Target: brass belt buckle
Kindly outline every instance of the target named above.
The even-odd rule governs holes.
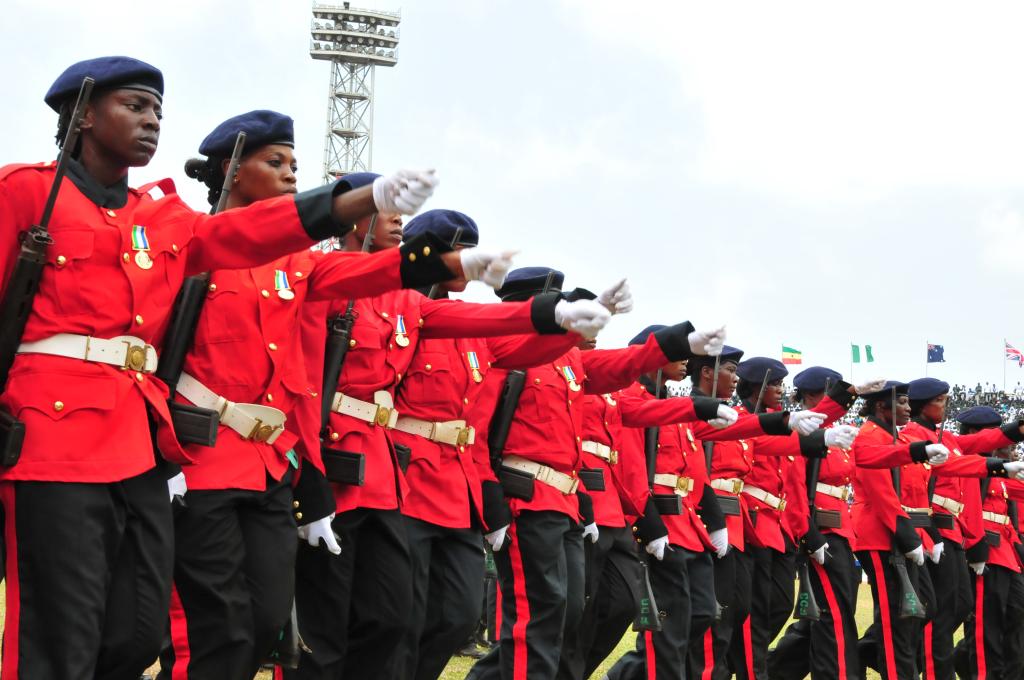
[[[786,507],[786,500],[780,498],[779,503],[777,509],[780,512],[784,511]]]
[[[733,480],[733,493],[738,495],[742,492],[744,484],[743,481],[744,480],[737,479]]]
[[[124,368],[128,370],[137,371],[144,371],[146,364],[147,351],[145,346],[133,345],[128,341],[122,341],[126,346],[126,354]]]
[[[616,465],[618,462],[618,450],[610,450],[609,455],[608,462],[612,465]]]
[[[256,421],[254,426],[247,438],[250,440],[262,443],[266,443],[268,439],[272,436],[276,428],[270,425],[266,425],[259,419],[255,419]]]
[[[468,444],[471,429],[469,426],[464,428],[459,428],[457,432],[456,445],[460,446],[464,446]]]
[[[843,487],[841,493],[840,499],[843,501],[847,501],[848,500],[849,492],[849,487]]]
[[[391,412],[392,409],[378,404],[374,419],[374,423],[378,426],[385,427],[389,424]]]
[[[692,478],[686,477],[677,477],[676,489],[684,493],[688,493],[692,490],[693,486],[693,482]]]
[[[574,494],[578,491],[579,479],[577,478],[573,478],[572,485],[570,489],[566,495]]]

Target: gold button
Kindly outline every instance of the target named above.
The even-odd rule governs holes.
[[[418,325],[422,327],[424,324],[424,319],[420,318],[418,321]]]
[[[269,402],[272,402],[273,400],[273,395],[268,393],[266,396],[266,400]]]
[[[541,382],[542,381],[538,378],[535,378],[534,382],[536,383],[534,384],[540,384]]]
[[[175,244],[172,243],[172,250],[174,253],[178,253],[179,251],[179,247]]]
[[[301,512],[297,512],[295,513],[295,517],[297,520],[301,520],[303,517],[303,513]]]
[[[340,434],[337,432],[332,432],[329,438],[333,441],[338,441],[340,438]]]
[[[411,262],[415,262],[416,260],[416,254],[414,253],[410,253],[408,257],[409,261]]]
[[[63,266],[67,263],[67,259],[64,255],[61,255],[57,256],[56,261],[57,266]]]
[[[568,405],[571,406],[572,404],[572,400],[568,400]]]
[[[430,371],[432,369],[432,365],[430,364],[426,364],[425,367],[427,371]]]
[[[581,437],[577,436],[576,439],[577,442],[580,442],[581,441]]]
[[[300,503],[298,500],[294,500],[293,502],[293,506],[294,508],[298,508],[300,507]]]
[[[463,401],[464,401],[465,404],[469,404],[469,399],[464,397]]]
[[[350,339],[349,344],[350,347],[355,347],[356,345],[357,344],[355,339]]]
[[[115,211],[108,209],[106,212],[106,214],[110,217],[116,217],[116,215]]]
[[[55,401],[53,407],[55,411],[59,412],[63,410],[64,408],[64,404],[63,402],[58,400],[59,401]]]
[[[141,325],[143,324],[144,320],[142,316],[141,315],[137,315],[136,314],[135,319],[136,324]]]
[[[304,274],[300,271],[297,271],[293,273],[296,278],[301,278],[303,275]]]
[[[209,291],[213,292],[217,290],[217,285],[212,283],[208,286]]]
[[[425,246],[422,251],[424,256],[429,256],[431,252],[431,250],[429,246]]]
[[[261,292],[262,297],[267,298],[269,298],[270,297],[270,293],[265,289],[264,288]]]
[[[388,348],[389,350],[393,349],[393,344],[389,343]]]
[[[123,254],[122,258],[125,263],[128,263],[130,260],[130,256],[127,252]]]
[[[137,381],[142,382],[144,378],[144,375],[140,372],[135,372],[135,377]]]
[[[268,348],[272,351],[276,351],[279,347],[274,343],[272,342],[268,344]]]
[[[381,316],[384,318],[389,318],[389,316],[387,312],[381,312]]]
[[[318,396],[318,393],[314,391],[312,393],[311,391],[311,396],[314,397],[314,398]]]
[[[402,378],[402,374],[400,373],[396,373],[396,377],[399,382]]]

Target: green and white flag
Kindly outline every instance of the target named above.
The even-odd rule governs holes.
[[[852,363],[861,363],[861,350],[859,345],[851,344],[852,359]],[[872,353],[872,345],[864,345],[865,363],[871,363],[875,361]]]

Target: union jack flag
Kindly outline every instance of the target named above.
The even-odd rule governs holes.
[[[1004,339],[1005,349],[1005,360],[1014,360],[1018,362],[1019,367],[1024,367],[1024,353],[1013,347],[1007,342]]]

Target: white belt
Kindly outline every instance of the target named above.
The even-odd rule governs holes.
[[[406,416],[397,417],[394,429],[428,439],[435,442],[456,446],[463,446],[472,445],[475,441],[475,431],[473,427],[467,427],[465,420],[458,420],[442,422],[430,422]]]
[[[742,492],[764,503],[773,509],[780,511],[784,511],[786,506],[786,500],[759,488],[747,485],[742,488]]]
[[[129,370],[146,373],[153,373],[158,367],[158,358],[155,348],[135,336],[119,336],[109,339],[98,338],[82,335],[61,333],[39,341],[23,343],[18,347],[18,353],[35,353],[60,356],[116,366]]]
[[[1010,524],[1010,518],[1006,515],[987,511],[983,511],[982,514],[984,520],[990,521],[1002,525],[1006,525]]]
[[[904,511],[908,513],[914,513],[932,515],[933,513],[932,508],[918,508],[905,506],[901,506]]]
[[[612,449],[608,446],[594,441],[584,440],[581,445],[582,451],[589,453],[606,461],[613,465],[617,464],[618,460],[618,452]]]
[[[710,485],[713,489],[724,491],[736,495],[743,491],[744,487],[744,483],[742,479],[734,478],[722,478],[711,480]]]
[[[835,486],[822,483],[818,483],[816,487],[817,492],[845,501],[848,499],[849,493],[849,487],[845,486]]]
[[[215,393],[193,377],[183,372],[178,381],[177,392],[197,406],[219,412],[220,423],[235,431],[244,439],[272,445],[284,430],[285,414],[276,408],[254,404],[233,402]]]
[[[579,481],[577,477],[562,473],[548,466],[516,456],[512,455],[503,458],[502,464],[509,467],[531,474],[538,481],[548,485],[567,495],[575,493],[578,487]]]
[[[389,392],[381,390],[374,393],[374,402],[366,402],[350,397],[339,392],[335,393],[332,405],[332,410],[340,414],[350,416],[374,425],[391,429],[395,427],[399,414],[393,407],[393,401]]]
[[[964,507],[963,503],[958,502],[952,499],[937,495],[932,495],[932,503],[941,507],[947,510],[955,516],[957,516],[962,512]]]
[[[694,483],[692,478],[679,476],[671,474],[659,474],[654,475],[653,479],[654,483],[663,486],[672,487],[677,495],[686,496],[693,490]]]

